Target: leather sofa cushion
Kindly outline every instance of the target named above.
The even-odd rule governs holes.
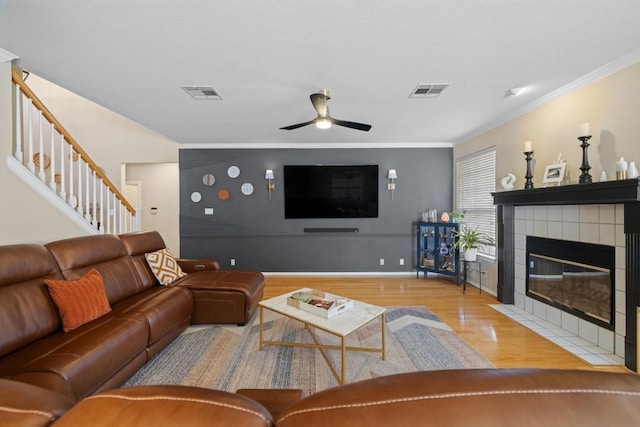
[[[80,399],[93,393],[109,378],[145,351],[148,342],[149,330],[147,319],[139,313],[118,313],[112,312],[68,333],[57,333],[35,342],[5,357],[0,365],[0,376],[40,386],[57,392],[72,399]],[[146,355],[140,365],[146,361]]]
[[[265,427],[273,425],[273,420],[267,409],[255,401],[240,395],[221,391],[182,386],[143,386],[107,391],[90,397],[80,402],[56,423],[56,427],[78,426],[82,425],[95,427],[108,426],[130,427],[149,426],[166,426],[170,425],[181,426],[200,427],[220,425],[249,427],[258,426]]]
[[[401,426],[431,425],[436,426],[532,426],[620,426],[637,425],[640,418],[640,377],[631,374],[578,370],[494,369],[425,371],[385,376],[349,384],[316,393],[287,408],[276,421],[278,427],[301,426],[309,427],[320,426],[386,425]]]
[[[147,232],[136,232],[123,234],[119,236],[126,249],[127,253],[131,256],[133,263],[142,282],[143,287],[147,288],[160,284],[150,268],[145,258],[145,254],[159,250],[164,249],[166,246],[160,234],[156,231],[149,231]]]
[[[45,245],[54,257],[65,280],[75,280],[94,268],[102,275],[108,300],[112,304],[137,293],[144,289],[140,280],[122,242],[117,236],[106,234],[79,237],[52,242]]]
[[[56,307],[51,298],[44,283],[44,279],[63,279],[52,256],[43,245],[11,245],[0,247],[0,323],[2,330],[0,334],[0,358],[22,347],[47,336],[57,331],[61,324]]]
[[[50,294],[58,308],[62,321],[64,331],[68,332],[77,328],[108,313],[111,309],[105,293],[102,277],[97,270],[93,269],[77,280],[73,281],[55,280],[45,280]]]
[[[0,425],[5,426],[38,427],[48,426],[71,408],[75,402],[57,393],[28,384],[4,379],[0,379],[0,396],[2,396],[2,402],[0,405]]]
[[[189,321],[193,308],[193,296],[188,290],[175,287],[157,287],[146,290],[128,298],[116,304],[113,308],[116,312],[123,313],[129,313],[133,312],[142,314],[147,321],[149,328],[149,341],[148,345],[152,345],[174,329],[176,326]]]

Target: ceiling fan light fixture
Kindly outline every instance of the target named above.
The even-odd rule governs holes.
[[[329,129],[331,126],[331,120],[327,118],[320,118],[316,120],[315,124],[318,129]]]

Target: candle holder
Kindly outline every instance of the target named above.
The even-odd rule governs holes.
[[[526,151],[528,152],[524,152],[527,164],[527,169],[525,177],[526,181],[525,184],[524,189],[530,189],[534,188],[534,186],[532,180],[533,175],[532,174],[531,167],[531,163],[533,151]]]
[[[580,168],[582,172],[579,178],[579,183],[592,183],[592,178],[589,172],[591,168],[588,162],[588,155],[587,150],[590,144],[588,142],[592,135],[588,135],[586,136],[582,136],[577,138],[582,142],[581,146],[582,150],[582,164]]]

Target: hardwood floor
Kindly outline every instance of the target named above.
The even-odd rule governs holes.
[[[497,303],[496,297],[484,292],[480,294],[477,288],[468,286],[465,295],[450,278],[441,277],[417,278],[409,276],[298,276],[270,274],[266,276],[265,299],[304,287],[317,289],[373,304],[387,306],[424,305],[437,315],[471,345],[499,368],[515,368],[519,367],[600,370],[620,372],[631,372],[623,366],[593,366],[548,340],[524,327],[489,306]]]

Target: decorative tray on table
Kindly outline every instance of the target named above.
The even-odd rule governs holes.
[[[305,288],[292,294],[287,300],[287,304],[323,317],[328,319],[353,307],[353,300],[345,298],[313,289]]]

